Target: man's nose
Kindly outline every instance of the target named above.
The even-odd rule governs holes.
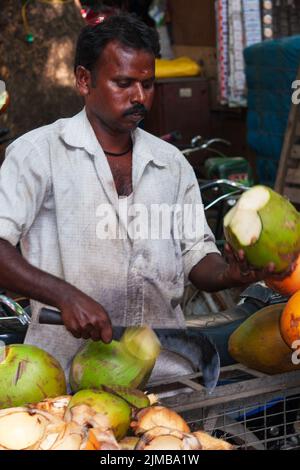
[[[146,96],[145,91],[142,84],[141,83],[137,83],[134,88],[134,91],[131,98],[131,102],[133,103],[137,103],[144,104],[145,102]]]

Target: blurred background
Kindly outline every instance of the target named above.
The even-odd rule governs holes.
[[[159,32],[162,50],[161,58],[169,61],[157,75],[156,96],[152,111],[144,123],[144,128],[160,137],[171,132],[176,134],[175,143],[182,147],[188,146],[194,136],[199,135],[204,139],[219,137],[230,141],[230,156],[242,156],[249,164],[256,180],[270,185],[274,184],[291,102],[291,85],[297,74],[300,55],[300,2],[295,0],[141,0],[0,0],[0,79],[5,81],[10,97],[9,107],[0,117],[0,128],[9,129],[9,136],[13,138],[34,128],[74,114],[80,110],[82,103],[74,89],[73,61],[76,39],[81,28],[87,23],[94,24],[119,11],[134,12]],[[174,59],[183,57],[192,60],[197,67],[191,71],[184,63],[182,71],[172,67]],[[196,152],[188,157],[197,171],[201,159]],[[0,145],[1,162],[8,141]]]

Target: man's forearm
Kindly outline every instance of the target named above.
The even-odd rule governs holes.
[[[60,308],[63,304],[67,302],[67,298],[70,294],[70,290],[76,288],[62,280],[33,266],[24,259],[15,247],[5,240],[0,239],[0,287],[18,293],[27,297],[55,307]]]
[[[228,272],[228,265],[223,257],[216,253],[211,253],[206,256],[191,270],[189,278],[193,285],[199,289],[208,292],[213,292],[221,290],[239,285],[239,283],[234,281],[229,277]]]

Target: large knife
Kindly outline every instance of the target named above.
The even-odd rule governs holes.
[[[215,388],[219,377],[220,369],[220,360],[218,352],[212,341],[197,328],[178,329],[160,328],[154,328],[163,349],[180,355],[188,360],[192,364],[195,371],[201,371],[203,375],[203,382],[210,392]],[[60,312],[45,307],[40,310],[39,317],[39,323],[51,325],[61,325],[63,324]],[[113,339],[119,340],[124,333],[125,327],[119,326],[113,326]],[[165,370],[166,376],[168,371]]]

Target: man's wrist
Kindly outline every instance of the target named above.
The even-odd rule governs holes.
[[[217,282],[220,289],[221,290],[233,287],[234,282],[231,278],[229,269],[229,265],[227,265],[223,267],[217,275]]]
[[[239,277],[239,279],[234,276],[233,276],[232,272],[228,263],[227,262],[225,267],[219,272],[218,279],[218,283],[220,287],[220,290],[238,287],[242,287],[244,285],[241,279]]]
[[[52,305],[58,309],[63,310],[65,306],[69,305],[71,303],[72,299],[76,294],[75,295],[76,288],[70,284],[60,279],[56,279],[55,285],[52,286],[53,290],[52,289],[53,294],[52,299]]]

